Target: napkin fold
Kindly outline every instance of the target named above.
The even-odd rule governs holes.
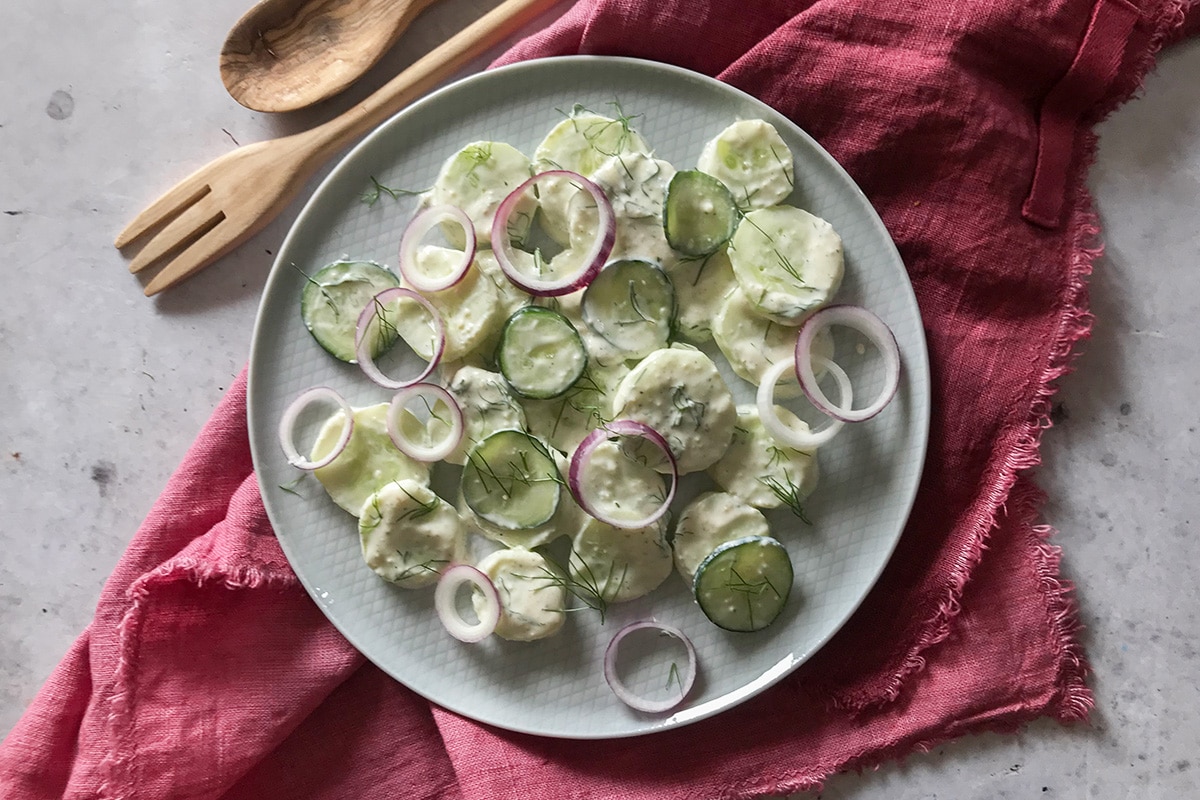
[[[432,706],[365,661],[327,622],[286,564],[262,507],[247,445],[244,372],[223,399],[105,586],[95,616],[0,748],[0,798],[511,798],[738,798],[817,787],[833,771],[874,764],[973,730],[1010,729],[1038,716],[1083,720],[1092,704],[1070,588],[1059,576],[1058,551],[1036,520],[1042,497],[1025,472],[1035,465],[1055,380],[1069,367],[1071,348],[1089,330],[1085,280],[1099,249],[1084,176],[1096,147],[1090,126],[1135,92],[1161,45],[1200,28],[1196,6],[1173,0],[1000,0],[988,3],[735,0],[583,0],[553,25],[518,44],[500,62],[576,52],[655,58],[714,75],[761,98],[803,126],[843,164],[877,207],[905,259],[924,318],[933,369],[933,415],[928,462],[912,516],[886,573],[850,623],[812,660],[773,689],[716,718],[655,736],[599,742],[549,740],[492,729]]]

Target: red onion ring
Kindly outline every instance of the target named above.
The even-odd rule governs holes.
[[[413,459],[428,463],[441,461],[454,452],[461,442],[465,432],[465,424],[462,410],[455,398],[445,389],[437,385],[428,383],[416,383],[401,389],[393,396],[386,418],[386,425],[389,436],[399,450]],[[434,402],[440,400],[448,407],[450,415],[450,431],[444,439],[430,447],[420,445],[405,437],[401,428],[399,417],[414,398],[428,398],[430,395],[435,399],[426,401],[431,412]]]
[[[610,201],[598,185],[579,174],[568,170],[550,170],[531,177],[509,194],[500,204],[493,220],[491,231],[491,241],[494,254],[500,267],[510,282],[532,295],[544,297],[564,295],[582,288],[589,284],[607,260],[615,241],[615,217]],[[575,272],[557,280],[544,280],[524,274],[515,265],[511,256],[511,244],[508,224],[509,219],[525,192],[547,177],[563,178],[577,184],[595,200],[599,212],[598,231],[586,254],[581,260],[582,267]]]
[[[487,575],[475,567],[465,564],[457,564],[449,567],[442,573],[435,588],[434,597],[435,609],[440,620],[450,634],[459,641],[470,643],[481,641],[493,633],[501,617],[501,601],[495,586]],[[458,611],[457,593],[464,584],[469,584],[480,591],[486,602],[482,613],[477,612],[479,619],[474,623],[467,622]]]
[[[624,419],[611,421],[603,427],[592,430],[580,443],[573,454],[568,469],[568,486],[577,503],[586,513],[600,521],[617,528],[633,530],[643,528],[656,523],[667,511],[674,498],[678,481],[677,463],[668,443],[662,435],[648,425],[634,420]],[[642,519],[630,520],[615,518],[596,509],[583,490],[582,476],[594,451],[599,444],[610,439],[615,435],[633,435],[647,440],[662,452],[669,466],[670,483],[664,502],[650,514]]]
[[[604,675],[607,683],[620,700],[636,710],[651,713],[660,713],[671,710],[683,701],[693,686],[696,675],[696,652],[693,644],[678,628],[662,623],[646,620],[631,623],[620,629],[607,646],[604,658]],[[646,629],[655,630],[678,639],[685,647],[688,659],[686,674],[681,675],[681,690],[676,697],[658,701],[652,701],[634,694],[621,682],[617,674],[616,663],[620,645],[626,636],[636,631]]]
[[[288,407],[282,415],[279,426],[279,436],[281,445],[290,465],[299,469],[307,471],[316,470],[329,464],[344,450],[352,435],[354,424],[352,408],[338,392],[329,387],[319,386],[307,390],[299,395]],[[293,438],[295,425],[301,413],[313,402],[321,399],[333,401],[340,407],[345,417],[341,434],[330,453],[318,460],[310,460],[301,455],[295,446]]]
[[[876,416],[894,397],[898,387],[901,369],[899,350],[894,334],[880,318],[866,308],[850,305],[835,305],[820,309],[807,318],[801,326],[795,349],[795,370],[800,386],[811,403],[823,413],[842,422],[861,422]],[[884,362],[884,386],[875,400],[864,408],[856,410],[851,408],[852,396],[844,392],[839,405],[829,400],[819,386],[814,372],[811,354],[813,339],[821,331],[834,325],[840,325],[853,328],[870,340],[878,350]]]
[[[775,441],[791,448],[806,451],[817,448],[832,439],[845,425],[841,419],[830,418],[825,426],[815,431],[801,432],[786,426],[775,412],[775,388],[780,378],[790,370],[794,375],[793,364],[785,359],[774,364],[763,376],[759,385],[756,398],[759,415],[764,427]],[[812,362],[829,372],[838,383],[843,402],[848,406],[852,401],[852,386],[844,370],[835,363],[819,356],[811,356]]]
[[[372,381],[386,389],[394,390],[401,389],[422,381],[435,369],[441,358],[445,348],[446,339],[444,325],[437,311],[429,301],[411,289],[400,287],[391,287],[378,293],[366,304],[357,321],[355,337],[356,358],[361,369]],[[375,364],[371,353],[370,340],[366,334],[372,321],[377,315],[377,309],[392,299],[405,298],[415,300],[430,314],[436,338],[434,352],[425,369],[416,377],[406,380],[398,380],[387,377]]]
[[[457,284],[465,277],[475,257],[477,240],[474,224],[463,209],[451,205],[435,205],[421,211],[410,221],[401,238],[398,268],[404,280],[415,289],[422,292],[434,292],[446,289]],[[429,231],[447,221],[452,222],[462,227],[465,237],[465,244],[462,261],[447,276],[435,278],[421,272],[417,256],[418,248]]]

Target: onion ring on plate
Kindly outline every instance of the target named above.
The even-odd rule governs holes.
[[[636,710],[648,713],[660,713],[671,710],[683,701],[693,686],[697,671],[696,652],[693,644],[678,628],[651,620],[632,622],[616,633],[605,650],[603,673],[607,683],[620,700]],[[617,673],[617,658],[621,643],[629,634],[646,629],[654,630],[677,639],[684,645],[687,655],[687,671],[680,674],[680,690],[677,695],[660,701],[650,700],[635,694],[622,683]]]
[[[798,381],[807,398],[821,412],[842,422],[861,422],[876,416],[894,397],[898,387],[901,369],[899,350],[894,334],[877,315],[863,307],[851,305],[834,305],[820,309],[807,318],[801,326],[795,347],[795,369]],[[884,385],[878,396],[873,402],[861,409],[852,409],[852,397],[844,391],[840,404],[835,404],[829,400],[818,384],[813,367],[812,346],[815,335],[834,324],[852,328],[862,334],[874,344],[883,359]]]
[[[775,412],[775,387],[782,376],[791,370],[794,376],[794,365],[785,359],[773,365],[763,376],[759,385],[756,398],[759,416],[767,432],[779,443],[797,450],[811,450],[828,442],[841,430],[844,424],[842,420],[831,418],[825,426],[815,431],[798,431],[786,425]],[[812,356],[812,362],[825,370],[835,378],[842,394],[841,400],[848,406],[853,401],[852,386],[844,370],[833,362],[818,356]]]
[[[345,399],[333,389],[325,386],[318,386],[307,390],[299,395],[288,407],[282,415],[279,426],[279,437],[281,446],[291,466],[307,471],[316,470],[329,464],[344,450],[352,435],[354,424],[352,409]],[[338,405],[345,416],[341,434],[331,451],[320,459],[310,460],[301,455],[294,444],[294,428],[301,413],[313,402],[321,399],[332,401]]]
[[[678,481],[678,470],[676,460],[666,439],[650,426],[634,420],[623,419],[610,422],[590,432],[577,447],[571,458],[568,471],[568,486],[580,507],[591,516],[613,527],[632,530],[646,527],[658,521],[668,510],[674,498]],[[664,500],[653,512],[641,519],[630,520],[612,516],[599,510],[584,490],[582,477],[593,453],[598,445],[615,436],[636,436],[646,440],[662,453],[669,467],[670,484]]]
[[[387,412],[386,425],[389,436],[399,450],[413,459],[428,463],[441,461],[454,452],[463,439],[465,426],[462,410],[455,398],[445,389],[438,385],[427,383],[416,383],[401,389],[394,395]],[[450,431],[445,438],[431,446],[424,446],[413,441],[405,436],[400,421],[400,416],[407,408],[412,399],[424,399],[431,415],[434,403],[440,400],[448,407]]]
[[[587,286],[604,265],[611,253],[615,240],[615,215],[610,201],[598,185],[579,174],[568,170],[549,170],[529,178],[512,192],[500,203],[492,223],[491,238],[493,252],[502,271],[513,284],[532,295],[542,297],[559,296],[567,294]],[[541,181],[548,178],[566,179],[577,185],[595,201],[599,215],[598,227],[595,237],[580,262],[580,268],[561,278],[549,280],[523,273],[516,267],[511,256],[512,245],[508,222],[523,195]]]
[[[405,281],[416,290],[423,292],[437,292],[451,287],[462,281],[474,260],[477,247],[477,238],[473,222],[462,208],[450,205],[435,205],[421,211],[410,221],[402,235],[400,244],[398,268]],[[429,231],[447,221],[452,222],[462,227],[466,243],[461,261],[446,276],[434,277],[420,271],[417,255],[420,244]]]
[[[480,641],[492,634],[500,620],[501,612],[501,601],[495,586],[487,575],[475,567],[465,564],[457,564],[446,569],[439,578],[434,594],[435,609],[440,620],[452,636],[462,642],[472,643]],[[458,590],[467,583],[479,591],[484,600],[482,610],[475,604],[479,620],[473,624],[464,619],[458,610]]]
[[[413,290],[401,287],[391,287],[378,293],[366,305],[360,314],[356,324],[355,341],[356,358],[361,369],[372,381],[386,389],[398,390],[422,381],[436,368],[445,349],[446,339],[444,324],[438,312],[429,301]],[[409,380],[399,380],[388,377],[376,365],[370,351],[371,338],[366,335],[372,320],[385,314],[385,305],[395,299],[411,299],[421,305],[430,315],[435,338],[432,356],[422,372]]]

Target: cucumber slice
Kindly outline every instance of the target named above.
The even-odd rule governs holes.
[[[556,397],[567,391],[583,373],[587,365],[587,352],[579,333],[567,318],[552,309],[536,306],[526,306],[510,316],[502,331],[496,357],[502,374],[513,390],[524,397],[542,399]]]
[[[589,177],[612,155],[631,152],[650,153],[649,145],[629,126],[630,118],[613,119],[590,111],[577,104],[568,117],[557,124],[536,148],[533,159],[535,173],[554,169],[569,170]],[[539,210],[542,225],[548,235],[564,248],[570,246],[570,203],[579,191],[571,182],[560,178],[547,178],[538,184]]]
[[[430,205],[448,204],[461,208],[474,223],[479,247],[489,247],[493,220],[501,201],[531,176],[531,162],[525,155],[507,143],[491,141],[476,141],[465,146],[444,163],[428,196]],[[538,206],[534,193],[530,192],[521,199],[509,220],[510,236],[517,241],[524,240]],[[447,223],[442,228],[444,237],[453,247],[461,249],[466,245],[461,226]]]
[[[717,547],[698,566],[693,583],[693,591],[698,604],[710,621],[727,631],[752,632],[766,628],[777,618],[787,602],[793,581],[793,569],[788,552],[778,540],[764,536],[751,536],[731,541]]]
[[[498,431],[477,444],[469,451],[461,480],[463,498],[472,511],[483,520],[505,530],[529,530],[548,522],[554,515],[560,501],[563,479],[549,449],[531,435],[521,430],[508,429]]]
[[[776,129],[766,121],[751,119],[734,122],[705,145],[697,164],[700,170],[715,177],[728,187],[742,210],[767,207],[780,203],[791,194],[794,188],[794,161],[792,153]]]
[[[672,248],[688,256],[700,257],[712,254],[731,238],[739,222],[739,212],[730,190],[718,179],[697,170],[677,172],[670,182],[664,207],[663,224],[666,237]]]
[[[380,265],[368,262],[335,262],[324,267],[308,279],[301,296],[301,316],[305,325],[319,345],[336,358],[349,363],[356,363],[355,346],[355,333],[358,316],[369,301],[379,292],[399,285],[398,277]],[[372,355],[377,357],[391,347],[396,337],[396,330],[390,326],[375,326]]]
[[[640,358],[665,346],[669,338],[676,307],[674,286],[669,276],[653,263],[637,260],[622,260],[609,263],[586,288],[582,297],[581,309],[584,320],[596,333],[622,351],[626,359]]]
[[[830,223],[803,210],[792,206],[776,206],[749,212],[743,218],[729,244],[727,250],[736,280],[746,296],[762,315],[785,325],[798,326],[806,312],[824,304],[836,294],[843,277],[844,265],[842,240]]]

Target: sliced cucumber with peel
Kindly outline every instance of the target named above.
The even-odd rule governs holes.
[[[537,306],[525,306],[510,316],[503,328],[497,350],[497,360],[501,373],[511,388],[524,397],[542,399],[557,397],[571,388],[583,373],[587,365],[587,351],[579,333],[568,319],[553,309]]]
[[[356,363],[355,335],[359,314],[377,293],[399,285],[399,278],[394,274],[376,263],[343,261],[327,265],[312,276],[308,276],[301,298],[301,317],[306,327],[320,346],[336,358],[349,363]],[[372,325],[374,336],[371,355],[378,356],[391,347],[396,338],[396,329],[391,326]]]
[[[678,171],[671,180],[664,206],[663,221],[665,235],[672,248],[688,256],[700,257],[712,254],[733,236],[740,215],[732,193],[720,180],[697,170]]]
[[[497,527],[507,530],[529,530],[545,524],[554,516],[559,504],[564,481],[549,449],[536,438],[523,430],[505,429],[493,433],[469,450],[461,479],[461,488],[464,501],[477,516]]]
[[[697,603],[710,621],[724,629],[739,632],[753,632],[767,627],[780,615],[789,597],[793,581],[793,568],[786,548],[776,539],[765,536],[749,536],[724,543],[712,551],[698,566],[693,581],[693,590]]]
[[[665,346],[670,336],[676,307],[674,286],[669,276],[656,265],[641,260],[622,260],[609,263],[586,288],[581,300],[582,315],[587,325],[607,341],[622,351],[628,359],[640,358]]]

